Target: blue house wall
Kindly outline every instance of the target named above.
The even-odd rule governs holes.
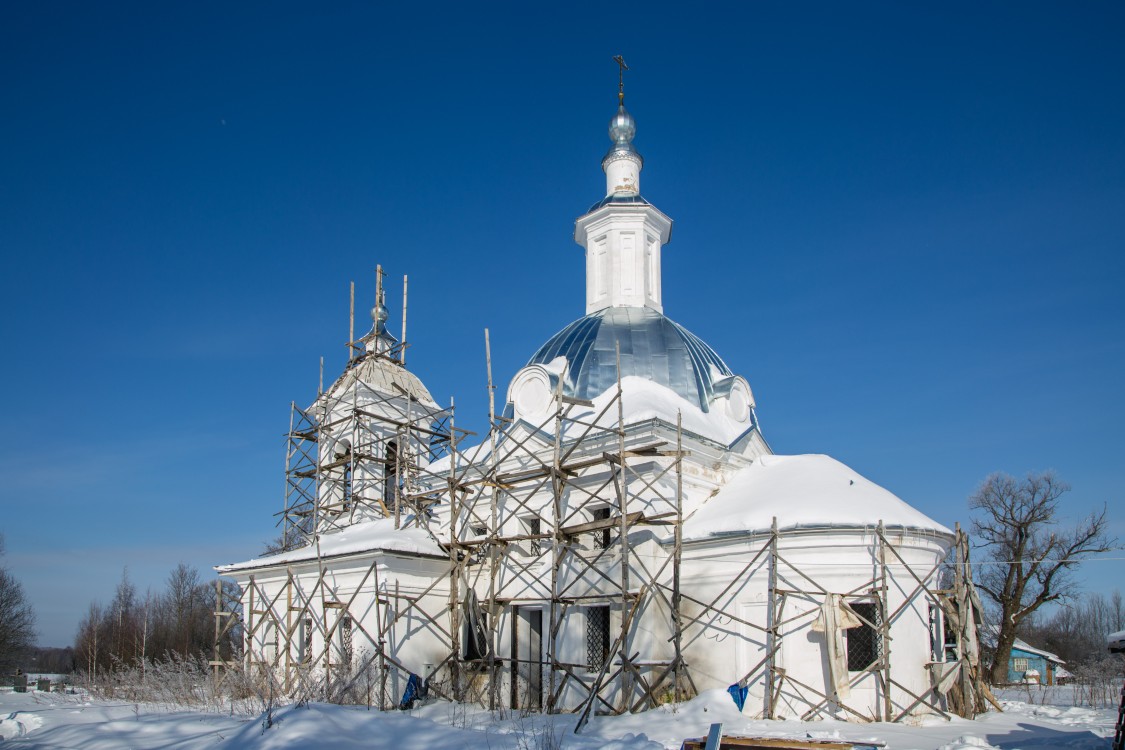
[[[1040,676],[1038,681],[1047,685],[1049,664],[1047,659],[1043,655],[1030,652],[1013,645],[1011,653],[1008,670],[1008,681],[1013,683],[1025,681],[1024,672],[1028,670],[1037,670]],[[1027,665],[1025,669],[1016,669],[1016,659],[1027,659]]]

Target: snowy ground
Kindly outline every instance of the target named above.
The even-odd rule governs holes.
[[[1066,705],[1042,705],[1015,700],[1005,702],[1005,713],[990,713],[974,721],[927,720],[923,725],[761,721],[744,719],[725,692],[713,691],[682,705],[626,716],[593,718],[581,736],[573,736],[574,716],[530,717],[501,720],[482,710],[439,702],[408,712],[381,713],[363,708],[319,704],[275,710],[272,726],[266,727],[263,718],[170,710],[156,706],[93,700],[71,695],[0,692],[0,742],[4,747],[96,750],[143,749],[196,750],[206,748],[253,750],[333,748],[422,748],[426,750],[464,750],[477,747],[492,750],[547,750],[562,747],[578,750],[656,750],[679,747],[683,737],[703,736],[712,722],[723,722],[725,732],[762,736],[835,737],[884,743],[889,750],[979,750],[983,748],[1067,748],[1087,750],[1109,748],[1116,710],[1094,710]]]

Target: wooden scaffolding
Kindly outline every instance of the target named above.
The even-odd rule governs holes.
[[[550,405],[536,422],[496,413],[490,356],[486,354],[490,423],[486,438],[466,449],[470,433],[454,426],[454,407],[438,408],[398,385],[387,390],[363,379],[364,368],[380,365],[404,368],[404,340],[381,347],[352,342],[346,372],[305,411],[293,404],[286,442],[286,478],[281,549],[314,548],[318,576],[301,578],[290,569],[283,585],[267,591],[252,575],[242,594],[242,619],[221,606],[216,614],[216,634],[241,626],[248,642],[268,644],[244,654],[244,666],[273,691],[291,696],[395,706],[391,675],[411,676],[387,643],[404,618],[414,618],[448,645],[423,676],[434,695],[500,709],[580,712],[579,729],[593,713],[621,713],[686,699],[698,692],[687,655],[691,640],[719,619],[760,633],[765,656],[738,682],[765,682],[762,715],[773,718],[787,693],[810,702],[809,717],[828,707],[859,720],[900,720],[923,703],[945,714],[974,715],[987,699],[976,636],[981,607],[973,589],[966,536],[958,527],[952,557],[928,570],[912,570],[881,523],[874,532],[872,576],[850,591],[832,591],[786,557],[777,524],[726,588],[706,602],[682,586],[685,440],[681,421],[628,424],[621,381],[593,402],[572,398],[564,390],[566,372],[558,374]],[[876,717],[850,706],[831,690],[819,690],[788,673],[777,661],[786,628],[813,610],[789,611],[796,599],[822,606],[826,598],[860,595],[873,605],[862,623],[881,634],[878,656],[850,682],[875,676],[883,699]],[[440,571],[426,589],[407,594],[380,577],[374,559],[344,587],[332,580],[320,551],[321,537],[367,519],[393,519],[394,527],[425,530],[441,550]],[[898,617],[923,599],[941,613],[950,640],[936,645],[933,692],[904,687],[893,675],[890,629]],[[743,617],[735,601],[751,576],[768,575],[768,607],[761,623]],[[374,628],[356,607],[363,586],[376,590]],[[887,571],[891,565],[907,572],[910,585],[892,600]],[[587,644],[567,642],[568,620],[585,617]],[[517,634],[522,626],[541,633],[540,646],[521,651]],[[215,658],[216,679],[228,662]]]
[[[568,397],[563,390],[565,374],[558,378],[550,410],[538,423],[514,422],[493,412],[489,439],[461,461],[455,461],[449,478],[452,630],[471,636],[453,639],[454,695],[490,706],[554,712],[575,707],[575,700],[563,701],[568,691],[579,696],[584,721],[591,711],[623,712],[656,705],[663,696],[686,697],[690,683],[680,650],[678,578],[682,521],[682,432],[676,428],[672,441],[654,438],[653,431],[622,428],[624,410],[621,383],[595,403]],[[635,647],[641,618],[661,618],[675,648],[672,659],[639,659]],[[564,649],[564,622],[579,609],[600,621],[586,633],[604,632],[604,642],[587,645],[584,659],[576,658],[574,643]],[[521,653],[516,636],[522,608],[538,614],[533,630],[541,630],[544,653]],[[632,553],[639,536],[658,529],[675,537],[675,543],[653,562]]]

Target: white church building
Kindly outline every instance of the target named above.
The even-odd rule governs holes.
[[[390,334],[381,283],[370,332],[356,342],[348,368],[306,409],[292,410],[282,548],[269,555],[217,568],[242,586],[243,667],[292,696],[349,700],[393,708],[411,691],[499,708],[590,713],[637,711],[713,689],[728,689],[749,717],[893,720],[952,712],[976,656],[962,575],[952,582],[943,563],[962,538],[847,466],[825,455],[775,455],[761,433],[751,385],[702,340],[664,315],[660,258],[673,222],[640,194],[643,160],[633,144],[636,128],[621,96],[609,128],[605,195],[576,221],[574,237],[586,257],[585,314],[539,345],[493,405],[491,430],[484,438],[465,433],[403,362],[403,343]]]

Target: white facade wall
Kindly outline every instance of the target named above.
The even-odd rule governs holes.
[[[720,596],[717,606],[724,614],[709,612],[695,602],[685,602],[684,612],[700,620],[689,629],[686,653],[698,689],[724,688],[743,679],[754,669],[759,675],[748,683],[747,714],[764,714],[766,682],[761,666],[768,653],[769,596],[770,556],[766,553],[730,587],[733,579],[769,541],[768,533],[754,539],[689,545],[685,552],[681,575],[692,598],[708,604]],[[879,580],[878,543],[874,530],[843,530],[783,533],[779,539],[778,589],[789,592],[782,612],[780,636],[782,644],[776,663],[793,681],[787,681],[777,708],[778,718],[800,718],[822,701],[812,690],[828,695],[833,693],[824,634],[812,629],[824,599],[817,586],[830,593],[845,594],[848,602],[877,602],[879,592],[871,590],[870,582]],[[901,609],[890,623],[890,640],[880,645],[890,653],[891,679],[916,694],[940,703],[930,692],[931,620],[929,599],[906,568],[888,552],[888,613]],[[887,537],[918,577],[924,579],[948,549],[949,539],[887,530]],[[883,696],[876,675],[865,675],[843,702],[865,717],[881,716]],[[891,694],[896,713],[909,707],[915,699],[894,687]],[[816,714],[823,717],[837,713],[831,705]],[[928,712],[924,703],[913,707],[911,714]]]
[[[388,662],[388,687],[391,697],[402,695],[409,672],[425,678],[448,655],[451,643],[441,629],[449,626],[447,565],[444,561],[375,552],[324,561],[324,591],[316,584],[320,576],[315,560],[291,565],[239,571],[231,576],[242,587],[245,627],[245,652],[251,666],[263,662],[272,667],[276,679],[291,688],[299,683],[296,671],[316,679],[352,675],[369,663],[376,673],[381,628],[385,633],[385,653],[402,665],[401,669]],[[340,621],[345,616],[352,620],[349,654]],[[307,641],[305,619],[311,619],[312,625]],[[418,607],[409,606],[417,598]]]

